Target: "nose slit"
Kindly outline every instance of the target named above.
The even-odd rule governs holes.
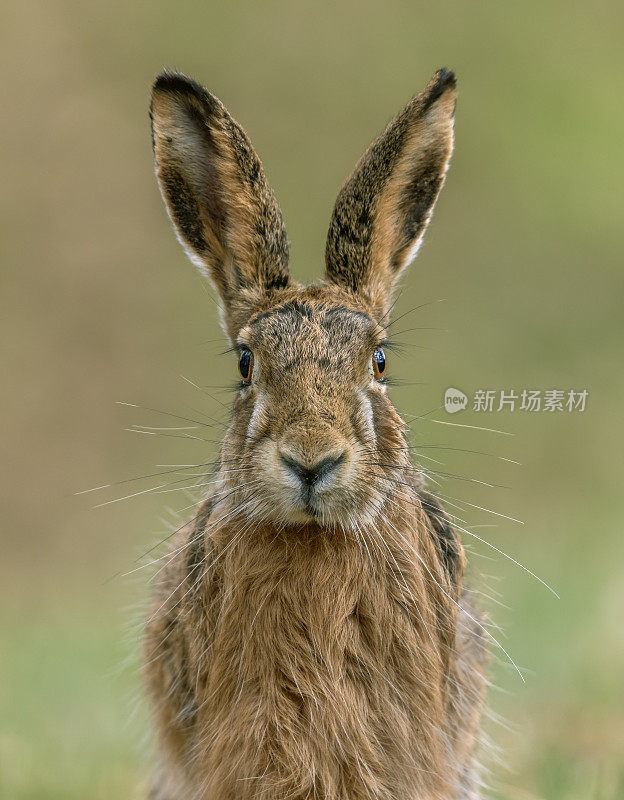
[[[307,467],[299,462],[283,454],[280,454],[281,461],[291,472],[295,474],[306,487],[311,488],[338,468],[345,458],[345,453],[337,457],[330,456],[321,460],[311,467]]]

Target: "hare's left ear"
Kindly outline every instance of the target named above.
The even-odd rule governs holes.
[[[280,210],[268,184],[260,161],[243,130],[216,97],[194,81],[181,74],[166,72],[158,77],[153,87],[151,109],[152,135],[158,181],[168,210],[179,238],[192,261],[211,279],[219,293],[224,311],[224,326],[233,342],[251,306],[265,295],[289,285],[287,237]]]
[[[443,69],[435,74],[423,92],[410,101],[366,152],[338,195],[329,229],[326,248],[326,279],[351,290],[367,303],[378,319],[388,313],[392,289],[402,271],[416,255],[446,174],[453,147],[453,120],[456,98],[456,80],[453,72]]]

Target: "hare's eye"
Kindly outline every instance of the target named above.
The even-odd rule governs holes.
[[[383,378],[386,368],[386,359],[384,351],[380,348],[376,348],[373,354],[372,360],[373,372],[376,380],[380,380]]]
[[[252,377],[254,362],[254,357],[251,351],[245,349],[241,352],[239,360],[239,370],[243,380],[246,384],[250,382]]]

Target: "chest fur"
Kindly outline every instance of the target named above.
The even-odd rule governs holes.
[[[260,797],[374,798],[409,796],[423,790],[445,755],[441,726],[445,702],[445,650],[438,623],[439,613],[428,591],[428,581],[410,558],[383,557],[355,546],[336,547],[324,541],[301,543],[275,541],[269,554],[264,547],[229,550],[220,563],[218,586],[205,616],[205,641],[201,643],[194,750],[202,754],[200,767],[210,788],[207,797],[231,798]]]

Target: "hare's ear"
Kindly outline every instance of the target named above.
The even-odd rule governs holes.
[[[453,147],[453,118],[456,99],[454,72],[443,69],[435,74],[423,92],[410,101],[366,152],[338,195],[329,229],[326,248],[326,279],[349,289],[366,301],[379,319],[389,311],[392,288],[400,274],[417,252],[445,177]]]
[[[261,163],[242,128],[233,119],[220,101],[195,82],[180,74],[165,72],[158,77],[153,86],[151,107],[152,135],[157,175],[163,197],[179,238],[192,261],[212,280],[220,295],[225,313],[225,324],[230,337],[235,337],[239,324],[236,317],[242,306],[263,294],[286,286],[289,282],[288,261],[288,244],[281,213],[266,180]]]

